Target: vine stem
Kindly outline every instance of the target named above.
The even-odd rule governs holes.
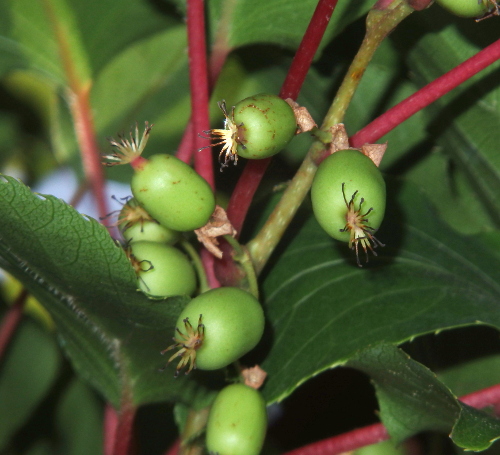
[[[8,346],[22,319],[25,302],[28,296],[28,292],[23,288],[12,305],[5,314],[0,325],[0,361],[3,359]]]
[[[338,0],[319,0],[302,40],[298,48],[280,91],[280,97],[285,98],[297,98],[326,29],[335,8]],[[269,157],[268,159],[248,161],[242,174],[236,185],[229,202],[227,211],[228,217],[238,233],[241,231],[245,218],[256,191],[271,160]]]
[[[261,272],[294,216],[300,205],[308,193],[317,169],[317,163],[324,153],[324,144],[317,140],[311,147],[303,162],[278,203],[262,228],[252,241],[248,242],[248,249],[251,255],[257,273]],[[374,9],[369,12],[366,22],[367,26],[365,37],[326,115],[320,130],[327,131],[336,124],[341,122],[364,73],[376,50],[387,35],[404,19],[414,10],[403,0],[396,0],[391,8],[384,10]]]
[[[351,451],[386,440],[391,439],[385,427],[381,423],[377,423],[330,438],[296,449],[285,454],[286,455],[336,455]],[[493,405],[495,409],[495,414],[500,415],[500,384],[469,394],[458,399],[464,403],[478,409]]]
[[[350,142],[353,147],[359,147],[367,143],[372,143],[376,141],[400,124],[419,111],[432,103],[473,76],[493,63],[500,59],[500,39],[499,39],[453,69],[431,82],[415,93],[387,111],[355,134],[350,138]]]
[[[189,71],[191,98],[191,126],[192,144],[193,148],[199,150],[195,155],[195,170],[209,183],[214,191],[215,186],[211,152],[209,139],[199,136],[199,132],[208,130],[210,126],[209,117],[209,81],[206,50],[206,37],[204,0],[187,0],[187,24],[188,46]]]
[[[50,0],[44,0],[45,10],[53,29],[59,53],[68,84],[67,97],[73,121],[76,136],[82,158],[82,162],[86,178],[90,185],[91,192],[96,200],[100,219],[105,219],[108,212],[108,205],[105,199],[105,180],[104,173],[101,163],[101,155],[97,142],[90,101],[91,80],[82,81],[81,76],[72,57],[73,53],[69,43],[68,34],[72,32],[61,23]]]

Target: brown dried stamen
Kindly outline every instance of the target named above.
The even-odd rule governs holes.
[[[202,346],[205,332],[205,327],[202,323],[202,315],[200,314],[196,331],[192,326],[188,318],[183,319],[186,334],[183,333],[176,327],[176,335],[173,339],[176,343],[168,347],[160,353],[164,355],[167,351],[178,348],[180,350],[170,357],[167,364],[178,357],[182,357],[176,368],[175,377],[177,377],[181,369],[185,366],[189,364],[189,367],[185,374],[189,374],[194,369],[196,369],[196,351]]]
[[[373,235],[376,230],[368,225],[369,221],[367,217],[368,215],[373,209],[371,206],[365,213],[362,213],[362,206],[364,202],[364,198],[361,198],[357,211],[353,205],[358,192],[356,190],[348,203],[345,193],[345,183],[342,183],[342,190],[345,203],[347,208],[346,219],[346,224],[343,229],[340,229],[340,232],[350,232],[349,248],[354,249],[358,266],[362,267],[359,258],[359,244],[364,249],[367,264],[369,260],[368,251],[369,250],[376,256],[378,254],[373,250],[378,246],[385,246]]]

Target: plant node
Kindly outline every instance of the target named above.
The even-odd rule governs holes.
[[[116,150],[111,154],[103,156],[103,164],[107,166],[111,166],[131,163],[135,160],[140,157],[148,141],[150,132],[154,124],[149,125],[149,123],[145,121],[145,128],[142,137],[140,137],[137,122],[135,128],[135,135],[132,130],[130,133],[130,139],[126,139],[123,135],[118,135],[119,141],[112,138],[107,138],[110,143]]]
[[[237,165],[238,159],[237,149],[238,145],[243,145],[239,139],[238,134],[238,128],[243,124],[237,125],[234,121],[234,105],[229,116],[224,99],[217,104],[223,113],[225,118],[224,123],[224,129],[215,129],[204,131],[202,132],[208,136],[208,138],[217,141],[209,146],[203,148],[199,150],[209,147],[223,146],[219,155],[219,161],[221,165],[221,171],[226,167],[228,167],[228,163],[232,161]]]
[[[373,250],[378,246],[385,246],[373,235],[376,230],[368,225],[368,214],[374,209],[371,207],[364,213],[362,213],[362,206],[364,202],[364,198],[361,198],[357,211],[355,208],[355,198],[359,191],[355,191],[348,203],[345,193],[345,183],[342,183],[342,190],[344,199],[347,209],[346,220],[346,224],[343,229],[340,229],[340,232],[350,232],[349,248],[354,249],[356,254],[357,266],[362,267],[359,258],[359,244],[364,249],[367,264],[369,260],[368,251],[369,250],[376,256],[378,254]]]
[[[167,351],[178,348],[180,350],[170,357],[167,364],[178,357],[182,357],[176,368],[175,377],[177,377],[181,369],[185,366],[189,364],[189,367],[185,374],[189,374],[194,369],[196,369],[196,352],[202,345],[204,340],[205,328],[202,322],[202,317],[201,313],[195,330],[189,321],[189,317],[183,320],[186,334],[182,333],[176,326],[177,335],[173,339],[176,343],[168,347],[160,353],[164,355]]]

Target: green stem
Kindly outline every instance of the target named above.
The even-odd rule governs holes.
[[[231,246],[236,254],[233,257],[234,260],[240,264],[243,268],[247,282],[249,292],[253,294],[258,300],[259,296],[258,284],[256,272],[254,268],[252,260],[248,251],[245,247],[240,244],[236,239],[229,235],[225,235],[224,238]]]
[[[309,150],[307,156],[263,227],[253,240],[249,242],[247,246],[257,274],[261,272],[283,235],[309,190],[316,172],[319,160],[325,153],[325,138],[323,134],[320,141],[316,141]],[[388,9],[370,11],[367,17],[367,29],[365,37],[321,126],[322,132],[327,132],[334,125],[341,122],[364,73],[377,48],[386,36],[405,18],[414,11],[405,0],[395,0]]]
[[[210,407],[207,407],[200,410],[190,409],[181,437],[181,443],[179,453],[179,455],[202,455],[204,451],[202,446],[196,442],[196,438],[200,435],[206,426],[210,409]]]
[[[211,289],[209,285],[206,273],[201,259],[198,253],[194,247],[185,239],[181,238],[179,241],[180,245],[185,251],[189,256],[197,273],[200,285],[200,293],[203,293]]]

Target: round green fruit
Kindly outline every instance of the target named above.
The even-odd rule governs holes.
[[[267,423],[267,418],[265,402],[261,394],[256,390],[243,384],[233,384],[224,388],[217,396],[210,410],[207,427],[206,438],[207,449],[211,453],[216,453],[220,455],[258,455],[261,451],[265,438]]]
[[[154,219],[167,228],[177,231],[189,231],[200,228],[207,223],[215,208],[215,200],[212,190],[207,182],[187,164],[171,155],[165,154],[156,154],[134,168],[134,173],[131,183],[132,192],[139,203]]]
[[[294,137],[297,127],[295,116],[293,110],[284,100],[277,96],[269,94],[259,94],[240,101],[234,106],[233,119],[238,131],[237,141],[238,145],[237,152],[239,156],[249,159],[260,159],[269,157],[281,151]]]
[[[342,150],[332,154],[321,163],[314,178],[311,189],[311,196],[314,214],[319,224],[329,235],[338,240],[348,242],[351,248],[355,248],[358,254],[358,243],[366,252],[367,248],[372,249],[371,243],[382,245],[372,236],[383,221],[386,203],[386,194],[385,183],[379,170],[372,160],[357,150]]]
[[[145,241],[161,243],[172,245],[176,243],[179,238],[179,232],[167,228],[154,221],[144,221],[141,223],[135,224],[122,232],[124,239],[129,243],[141,241]]]
[[[130,244],[134,267],[138,276],[138,287],[147,295],[154,298],[163,298],[176,295],[190,295],[194,293],[197,283],[195,271],[188,258],[180,251],[174,247],[156,242],[138,241]]]
[[[194,368],[198,368],[202,370],[213,370],[222,368],[235,361],[255,347],[262,337],[265,322],[262,307],[256,298],[251,294],[238,288],[230,287],[222,287],[207,291],[190,301],[181,313],[176,324],[176,344],[167,348],[162,353],[172,349],[180,348],[180,350],[170,358],[169,362],[177,357],[181,357],[176,374],[185,366],[189,364],[188,373]]]
[[[479,17],[491,12],[495,9],[496,5],[493,0],[436,0],[436,2],[453,14],[458,16],[470,18]]]

